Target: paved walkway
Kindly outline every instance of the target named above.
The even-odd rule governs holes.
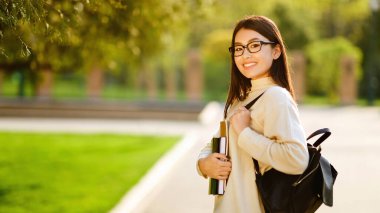
[[[177,121],[140,120],[103,119],[82,119],[60,118],[14,118],[0,117],[0,130],[5,131],[17,131],[40,132],[57,132],[80,133],[105,133],[128,134],[166,135],[184,135],[191,130],[196,130],[201,128],[199,122],[183,121],[185,122]]]
[[[195,212],[200,213],[212,211],[213,200],[212,196],[207,195],[208,181],[198,176],[195,170],[195,161],[200,150],[211,136],[210,132],[216,128],[218,118],[208,113],[213,119],[203,119],[203,123],[191,122],[179,122],[169,121],[163,122],[143,120],[139,121],[109,120],[90,119],[86,120],[60,119],[0,118],[0,130],[19,131],[17,130],[40,131],[79,132],[90,133],[95,132],[163,134],[167,135],[176,134],[186,135],[182,141],[171,152],[158,162],[154,169],[149,175],[157,181],[149,185],[145,183],[146,188],[136,187],[133,193],[127,194],[124,200],[112,212],[118,212],[124,208],[123,204],[127,203],[130,211],[124,212],[149,213],[178,213]],[[300,112],[305,131],[309,134],[318,128],[329,127],[333,134],[325,143],[323,147],[323,153],[333,164],[337,169],[339,173],[334,190],[334,208],[322,207],[319,212],[325,213],[332,212],[379,212],[377,204],[380,200],[380,169],[379,165],[380,159],[378,152],[380,145],[380,108],[340,107],[336,108],[300,106]],[[217,114],[215,110],[208,111]],[[142,181],[150,179],[146,177]]]
[[[378,212],[378,202],[380,202],[380,182],[378,181],[380,177],[380,168],[378,165],[380,158],[378,151],[380,147],[380,109],[374,108],[342,107],[342,108],[308,107],[300,107],[301,119],[308,135],[318,128],[329,127],[332,132],[332,136],[327,140],[323,146],[323,153],[333,164],[339,172],[338,178],[334,190],[334,208],[322,206],[318,212],[324,213],[333,212],[350,212],[354,213],[361,212]],[[195,170],[195,162],[200,149],[211,136],[202,130],[197,136],[198,136],[193,145],[188,149],[188,153],[177,159],[175,163],[168,174],[161,175],[160,181],[155,188],[145,195],[140,204],[131,212],[142,213],[174,213],[178,212],[185,213],[203,213],[212,212],[213,201],[212,196],[207,195],[208,181],[198,176]],[[213,127],[206,126],[202,129],[207,131]]]

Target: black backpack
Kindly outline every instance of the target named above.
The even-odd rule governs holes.
[[[302,175],[291,175],[280,172],[273,168],[261,175],[257,160],[253,159],[255,171],[257,187],[266,212],[275,213],[304,213],[315,212],[323,203],[328,206],[333,206],[333,186],[338,173],[332,165],[321,154],[320,144],[332,134],[328,128],[323,129],[320,129],[311,134],[307,139],[308,140],[318,135],[321,135],[316,142],[312,144],[308,143],[307,146],[309,154],[309,163],[307,168]],[[248,109],[264,94],[262,94],[245,106]]]

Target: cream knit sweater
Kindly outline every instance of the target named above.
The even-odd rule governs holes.
[[[239,213],[252,212],[257,213],[264,212],[259,196],[255,182],[254,168],[252,158],[257,159],[262,173],[273,167],[278,170],[290,174],[300,174],[306,169],[308,162],[308,153],[304,131],[299,119],[298,109],[296,104],[287,90],[276,85],[271,77],[251,81],[252,85],[250,94],[244,101],[235,103],[230,107],[227,119],[231,116],[232,112],[240,106],[244,106],[260,94],[265,91],[264,95],[255,103],[251,109],[251,120],[250,127],[246,128],[237,136],[231,127],[229,131],[230,135],[229,152],[232,163],[232,168],[224,195],[220,196],[215,196],[214,212],[221,212],[228,213],[235,212]],[[211,152],[211,146],[209,142],[201,151],[199,158],[207,157]],[[198,167],[198,172],[201,174]]]

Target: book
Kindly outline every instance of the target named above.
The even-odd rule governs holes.
[[[220,124],[220,137],[212,138],[212,143],[211,141],[212,149],[212,153],[216,153],[215,152],[224,154],[228,156],[228,122],[226,121],[221,121]],[[210,178],[209,187],[209,194],[216,195],[223,195],[224,193],[227,181],[225,180],[218,180],[216,179]]]
[[[225,148],[224,146],[220,153],[226,154],[228,157],[228,151],[229,145],[228,147],[229,139],[229,130],[228,132],[229,126],[229,122],[225,120],[224,120],[220,122],[220,136],[221,138],[225,138]]]
[[[210,178],[209,181],[209,194],[216,195],[220,194],[222,192],[219,192],[219,180],[212,178]],[[216,138],[214,137],[211,142],[212,152],[213,153],[219,152],[219,150],[220,138]]]

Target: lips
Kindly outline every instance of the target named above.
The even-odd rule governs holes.
[[[249,68],[257,64],[258,63],[253,62],[251,63],[246,63],[242,65],[246,68]]]

